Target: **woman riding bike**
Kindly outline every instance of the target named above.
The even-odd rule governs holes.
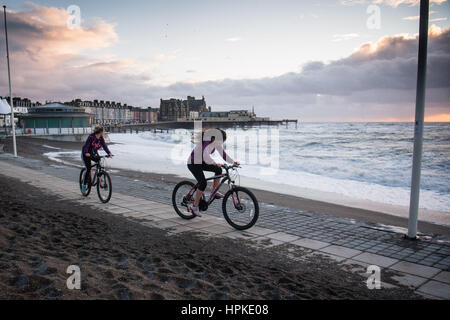
[[[196,145],[189,157],[187,166],[196,179],[199,185],[196,193],[194,203],[190,203],[188,209],[195,215],[200,217],[199,202],[207,186],[207,182],[203,171],[214,172],[216,176],[222,173],[221,164],[214,161],[210,156],[217,150],[224,160],[229,163],[234,163],[239,165],[239,162],[235,162],[232,158],[227,155],[223,148],[223,144],[226,140],[227,136],[225,131],[217,128],[215,129],[207,129],[198,134],[195,141]],[[213,186],[212,193],[216,190],[220,182],[220,178],[215,178]],[[216,192],[215,197],[219,199],[225,197],[221,192]]]
[[[98,162],[100,159],[97,151],[101,148],[111,157],[113,156],[107,146],[103,136],[104,134],[104,129],[102,126],[96,125],[93,133],[89,135],[82,149],[81,157],[83,161],[86,168],[85,176],[84,176],[82,188],[82,192],[85,193],[87,188],[88,183],[90,183],[91,161]]]

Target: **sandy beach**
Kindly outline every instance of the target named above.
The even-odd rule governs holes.
[[[360,221],[376,223],[406,228],[407,226],[407,218],[375,211],[345,206],[323,201],[320,201],[262,190],[252,188],[252,190],[260,201],[271,204],[297,209],[328,214],[340,217],[356,219]],[[55,163],[50,160],[44,154],[55,150],[51,148],[57,148],[65,151],[80,150],[82,145],[80,142],[66,142],[28,137],[18,137],[18,142],[21,146],[18,151],[19,155],[25,157],[39,159],[49,163]],[[175,175],[133,171],[131,170],[115,169],[114,174],[144,181],[163,182],[170,185],[174,185],[185,178],[181,178]],[[419,228],[420,232],[448,235],[450,234],[450,227],[419,220]],[[4,152],[12,152],[11,138],[4,142]],[[71,157],[67,162],[81,165],[81,160],[77,164]]]
[[[409,299],[420,298],[410,290],[403,287],[379,290],[367,290],[363,276],[344,270],[338,263],[321,256],[305,257],[300,260],[289,260],[286,248],[256,250],[243,240],[233,240],[222,238],[206,238],[193,233],[169,235],[166,231],[150,227],[70,201],[58,201],[56,197],[14,179],[1,176],[0,190],[0,299],[7,299]],[[67,290],[66,285],[66,268],[70,265],[78,265],[81,270],[82,283],[81,290]]]

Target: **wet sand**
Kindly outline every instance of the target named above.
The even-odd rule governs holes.
[[[408,224],[407,219],[402,217],[396,216],[374,211],[334,204],[332,203],[314,200],[262,190],[252,188],[253,192],[260,201],[271,204],[297,209],[320,213],[328,214],[340,217],[349,218],[371,223],[377,223],[406,228]],[[65,142],[42,139],[27,137],[18,137],[18,143],[21,146],[18,151],[19,156],[34,158],[53,163],[43,154],[55,150],[43,146],[45,145],[61,149],[61,151],[81,150],[82,143],[78,142]],[[173,186],[180,181],[186,179],[175,175],[151,173],[119,169],[115,169],[114,175],[120,175],[139,180],[157,182],[163,182]],[[429,222],[419,221],[418,225],[421,232],[442,235],[450,235],[450,227],[441,225],[434,224]],[[4,143],[5,145],[5,152],[12,152],[12,145],[10,139]],[[72,158],[69,162],[74,162]],[[79,165],[82,165],[80,160]]]
[[[172,235],[163,230],[144,226],[134,221],[96,210],[92,207],[60,199],[39,189],[0,174],[0,299],[411,299],[420,298],[409,289],[402,287],[392,289],[372,290],[367,289],[364,277],[344,270],[338,263],[320,256],[305,257],[295,261],[288,258],[288,249],[281,246],[271,249],[257,249],[250,247],[246,241],[207,237],[191,233]],[[68,265],[78,265],[81,271],[81,290],[69,290],[66,286]],[[389,278],[389,273],[384,273],[384,279]]]

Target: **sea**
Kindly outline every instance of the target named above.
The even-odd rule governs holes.
[[[410,199],[410,192],[414,127],[412,123],[301,123],[296,124],[228,129],[225,147],[229,155],[242,164],[237,182],[250,187],[319,200],[335,202],[341,199],[408,207]],[[177,129],[164,133],[143,132],[130,134],[118,133],[109,134],[110,148],[116,156],[108,162],[112,168],[178,175],[182,177],[191,177],[186,167],[186,161],[193,147],[191,140],[192,130]],[[426,123],[424,130],[420,209],[450,213],[450,123]],[[61,161],[61,155],[67,152],[51,151],[46,156]],[[79,151],[73,151],[73,159],[79,159]]]

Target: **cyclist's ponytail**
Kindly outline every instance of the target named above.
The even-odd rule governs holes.
[[[94,129],[94,134],[98,134],[104,131],[104,128],[102,126],[98,125],[96,125]]]

